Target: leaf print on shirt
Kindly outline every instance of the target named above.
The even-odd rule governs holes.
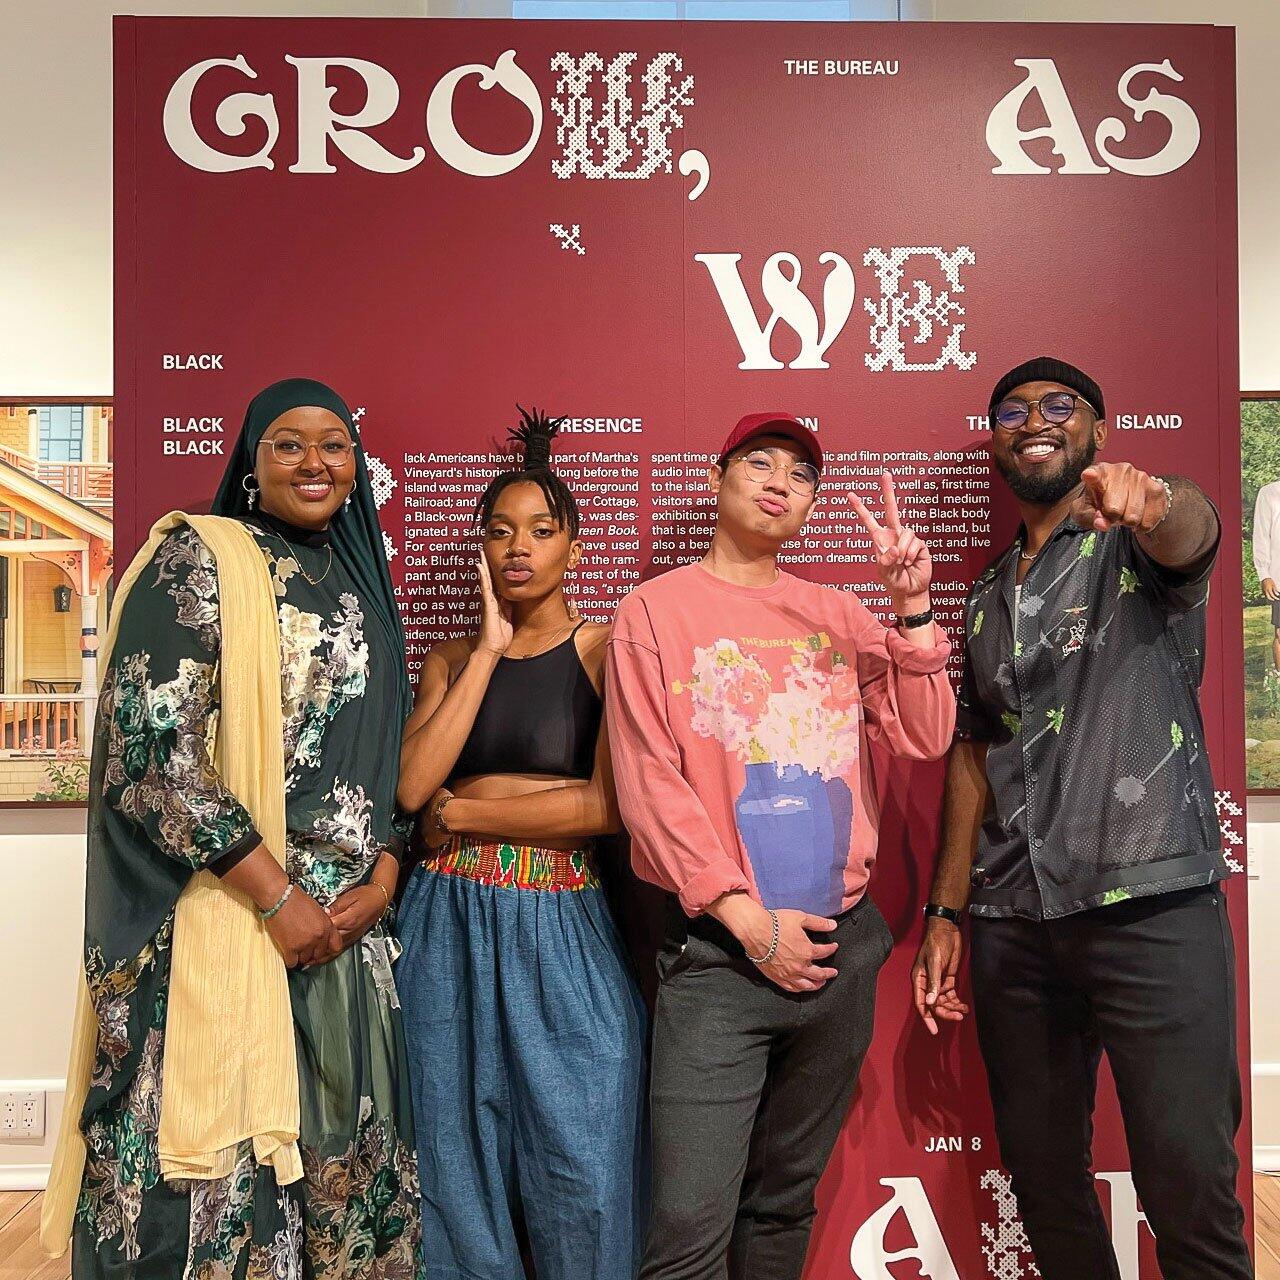
[[[1114,621],[1118,610],[1121,606],[1124,596],[1135,593],[1141,585],[1141,581],[1133,570],[1127,566],[1120,566],[1119,585],[1116,595],[1116,599],[1105,621],[1095,629],[1088,642],[1092,652],[1096,653],[1105,645],[1107,632]]]
[[[282,603],[279,612],[282,659],[282,686],[285,722],[286,791],[297,783],[297,772],[320,765],[323,740],[328,726],[343,707],[364,694],[369,674],[369,650],[363,634],[364,615],[355,596],[345,592],[339,598],[339,608],[327,623],[318,615],[304,612],[292,604]]]
[[[1142,780],[1131,775],[1120,778],[1114,785],[1113,792],[1117,800],[1132,809],[1146,797],[1146,785],[1174,756],[1184,743],[1184,733],[1180,725],[1174,720],[1170,727],[1171,748]]]
[[[1051,731],[1060,736],[1065,720],[1065,705],[1050,710],[1045,713],[1047,722],[1045,726],[1022,744],[1024,753],[1037,743],[1044,736]],[[1026,801],[1004,820],[1006,827],[1010,826],[1025,812],[1027,805]],[[1019,732],[1021,728],[1021,721],[1019,721]]]
[[[1106,891],[1102,896],[1100,905],[1112,905],[1133,898],[1132,891],[1121,888]]]
[[[1083,561],[1092,558],[1097,544],[1097,532],[1091,532],[1083,539],[1076,557],[1069,562],[1063,570],[1036,594],[1029,593],[1025,584],[1020,595],[1019,613],[1028,617],[1035,617],[1039,615],[1050,592]]]

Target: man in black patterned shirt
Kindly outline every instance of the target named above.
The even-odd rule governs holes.
[[[1235,1190],[1241,1094],[1236,1055],[1233,951],[1222,881],[1226,874],[1199,702],[1205,643],[1205,604],[1221,531],[1216,511],[1194,483],[1095,459],[1108,440],[1103,394],[1093,379],[1062,361],[1043,356],[1011,371],[995,386],[990,405],[992,459],[1018,501],[1023,521],[1017,541],[980,576],[970,595],[956,741],[948,765],[940,857],[913,979],[915,1006],[931,1031],[968,1013],[954,986],[961,955],[960,911],[971,914],[973,996],[1002,1154],[1043,1280],[1119,1280],[1120,1274],[1093,1184],[1090,1151],[1096,1070],[1105,1051],[1118,1088],[1136,1188],[1154,1233],[1164,1280],[1242,1280],[1253,1275]]]

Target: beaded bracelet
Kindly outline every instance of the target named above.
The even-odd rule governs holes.
[[[260,920],[267,921],[274,917],[283,907],[293,892],[294,886],[293,882],[289,882],[279,898],[273,906],[266,910],[259,910]]]
[[[765,954],[760,957],[752,957],[748,954],[746,958],[755,965],[763,965],[772,961],[776,954],[780,939],[780,927],[778,915],[773,909],[767,909],[771,919],[772,933],[770,945]]]

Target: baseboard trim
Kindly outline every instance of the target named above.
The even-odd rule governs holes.
[[[0,1191],[43,1191],[47,1185],[51,1166],[46,1164],[40,1165],[32,1165],[0,1165]]]
[[[1280,1146],[1254,1146],[1253,1151],[1253,1168],[1256,1173],[1280,1173]]]

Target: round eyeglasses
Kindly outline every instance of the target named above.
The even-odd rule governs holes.
[[[776,461],[772,454],[765,450],[755,450],[740,456],[749,477],[759,483],[767,482],[780,469],[786,469],[790,490],[799,495],[813,495],[821,478],[817,468],[806,462],[791,463],[784,459]]]
[[[341,467],[350,462],[356,447],[351,440],[338,437],[326,439],[314,445],[292,436],[265,437],[259,444],[269,446],[277,463],[287,467],[295,467],[301,464],[314,446],[322,463],[327,467]]]
[[[1047,393],[1037,400],[1029,401],[1016,397],[1006,398],[997,405],[992,420],[992,428],[998,427],[1006,431],[1020,430],[1028,422],[1032,408],[1038,408],[1042,419],[1047,423],[1058,425],[1064,423],[1073,415],[1078,401],[1084,403],[1092,412],[1093,408],[1084,397],[1073,393],[1056,391]]]

